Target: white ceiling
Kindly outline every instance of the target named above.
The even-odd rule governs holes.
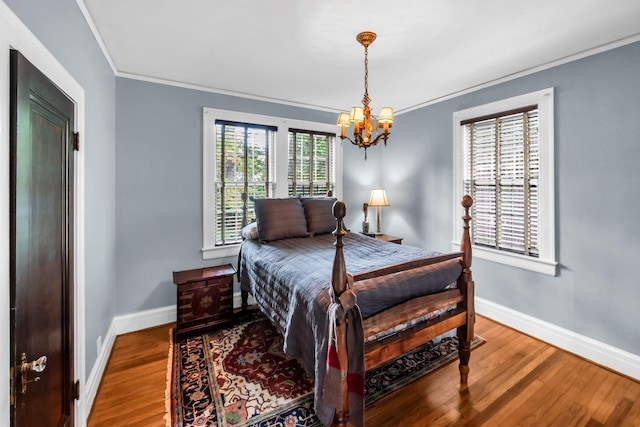
[[[85,10],[117,75],[197,87],[213,91],[333,111],[346,110],[361,102],[364,89],[364,49],[355,39],[356,34],[365,30],[377,32],[378,37],[369,49],[369,93],[374,114],[381,106],[390,106],[399,113],[475,87],[640,39],[640,0],[546,0],[531,1],[497,0],[405,0],[399,1],[361,0],[108,0],[77,0]]]

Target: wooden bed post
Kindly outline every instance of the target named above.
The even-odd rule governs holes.
[[[463,253],[462,262],[463,270],[462,274],[458,280],[458,286],[465,297],[467,317],[465,324],[457,329],[457,334],[459,342],[459,362],[460,380],[462,384],[467,384],[469,369],[469,361],[471,349],[471,342],[474,337],[475,309],[474,308],[474,284],[471,273],[472,253],[470,234],[469,232],[471,216],[469,214],[469,210],[473,203],[472,197],[465,195],[462,199],[461,203],[464,208],[463,225],[463,232],[460,249]]]
[[[242,204],[242,227],[244,228],[248,223],[248,203],[247,205],[248,195],[246,191],[241,194]],[[247,291],[241,290],[241,308],[243,313],[247,312],[248,304],[248,297],[249,293]],[[238,278],[240,277],[238,274]]]
[[[337,226],[333,233],[336,238],[335,247],[335,255],[333,265],[331,282],[332,286],[330,290],[331,294],[331,298],[333,302],[340,302],[340,296],[348,289],[346,266],[343,251],[343,238],[347,233],[344,226],[343,220],[346,214],[346,204],[342,201],[336,201],[333,205],[333,214],[337,221]],[[346,313],[343,312],[341,317],[336,319],[336,338],[338,358],[342,371],[346,373],[348,369],[348,353],[346,335],[347,320]],[[348,388],[347,376],[345,374],[341,379],[342,401],[342,408],[337,408],[333,422],[333,426],[340,427],[346,427],[349,417]]]

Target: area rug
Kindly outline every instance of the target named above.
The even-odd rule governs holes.
[[[227,328],[187,338],[171,346],[168,365],[167,398],[167,426],[173,427],[232,426],[244,427],[249,426],[280,426],[284,427],[321,425],[313,410],[313,383],[297,360],[288,358],[282,351],[282,337],[263,315],[256,315],[250,319]],[[369,405],[405,385],[457,358],[457,337],[447,337],[436,343],[430,342],[376,368],[366,372],[365,387],[365,404]],[[472,343],[472,349],[485,342],[477,336]]]

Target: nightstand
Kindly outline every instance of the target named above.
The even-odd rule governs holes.
[[[230,264],[210,267],[173,272],[173,280],[177,288],[177,325],[174,337],[176,341],[185,336],[231,322],[233,318],[233,277],[236,272],[235,268]]]
[[[371,237],[376,239],[385,241],[398,244],[401,244],[403,238],[386,234],[363,233],[360,233],[370,237]]]

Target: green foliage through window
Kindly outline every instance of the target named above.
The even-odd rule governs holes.
[[[295,129],[290,129],[288,139],[289,143],[288,170],[288,195],[293,196],[326,196],[329,191],[334,191],[334,143],[335,135],[326,133]]]
[[[242,194],[246,193],[249,197],[270,197],[273,193],[274,180],[272,167],[276,128],[274,127],[216,120],[216,169],[217,173],[215,190],[216,210],[216,245],[227,245],[241,242],[241,230],[244,218]],[[253,205],[249,203],[247,217],[249,221],[254,218]]]

